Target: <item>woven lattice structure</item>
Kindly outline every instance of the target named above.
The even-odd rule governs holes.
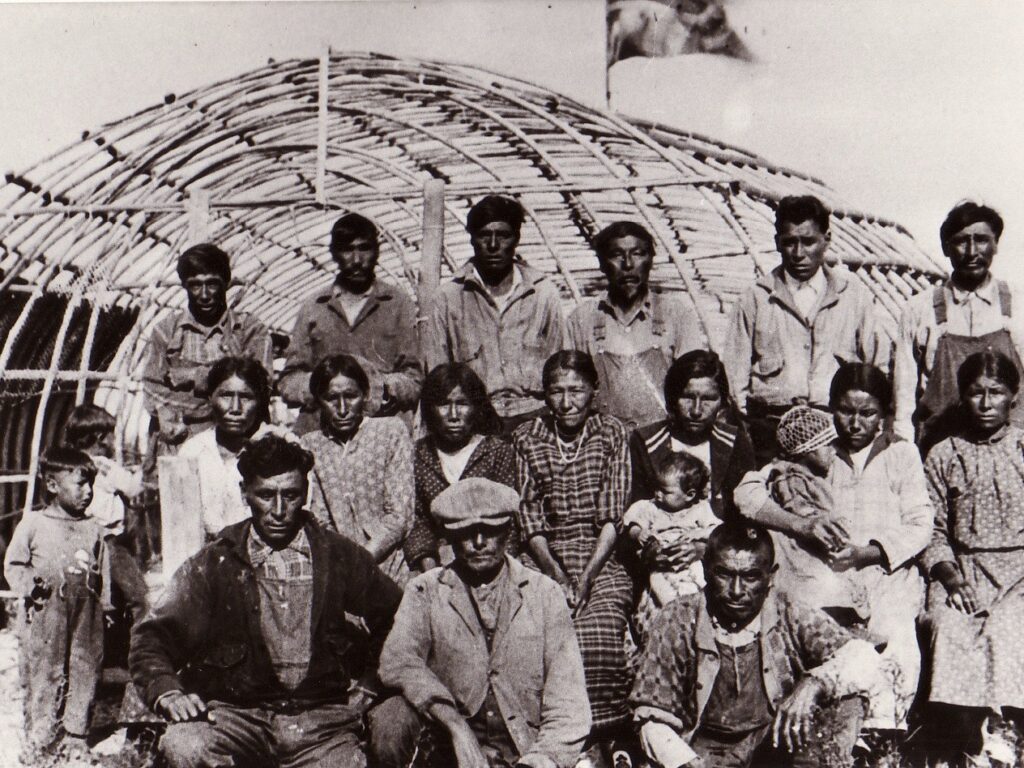
[[[518,197],[529,211],[519,253],[553,275],[569,303],[597,289],[600,280],[589,242],[601,227],[622,217],[642,222],[656,234],[659,254],[652,281],[694,303],[713,340],[719,337],[729,304],[754,277],[778,263],[773,244],[773,202],[789,193],[816,193],[836,210],[831,256],[845,263],[872,291],[882,312],[894,317],[905,300],[939,275],[939,269],[900,226],[850,210],[822,183],[711,140],[589,109],[556,93],[476,69],[353,53],[274,63],[243,76],[194,91],[83,135],[81,141],[22,173],[8,175],[0,191],[3,307],[0,311],[0,471],[0,513],[19,509],[35,469],[35,459],[74,402],[92,398],[118,415],[126,445],[137,444],[146,424],[138,392],[143,348],[153,321],[185,301],[173,270],[177,253],[200,238],[216,242],[232,256],[235,280],[230,299],[240,310],[256,313],[275,330],[287,334],[299,304],[334,279],[325,239],[340,210],[355,210],[376,221],[384,235],[380,268],[414,294],[423,230],[423,184],[432,178],[446,182],[442,278],[471,255],[463,223],[472,200],[495,190]]]

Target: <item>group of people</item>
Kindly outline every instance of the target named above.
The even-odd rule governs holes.
[[[425,308],[377,277],[378,235],[372,221],[349,213],[332,227],[329,246],[339,271],[331,288],[300,307],[280,374],[274,382],[271,339],[263,324],[229,307],[230,259],[213,244],[190,247],[177,261],[188,304],[153,330],[144,381],[155,453],[194,461],[206,546],[172,575],[151,606],[137,565],[127,551],[124,504],[142,479],[113,462],[113,417],[82,405],[40,464],[45,506],[20,522],[4,560],[7,581],[22,594],[28,741],[42,752],[86,737],[102,646],[103,614],[121,597],[133,619],[129,664],[138,695],[167,725],[159,747],[170,766],[577,766],[745,766],[766,757],[795,765],[852,765],[854,750],[907,730],[912,707],[927,708],[976,739],[986,716],[1022,720],[1024,652],[1011,639],[1024,610],[1024,433],[1013,422],[1021,372],[1013,292],[989,273],[1003,224],[995,210],[968,202],[951,210],[940,232],[953,268],[948,281],[908,301],[898,331],[885,324],[855,273],[826,266],[831,213],[816,197],[784,197],[776,207],[776,243],[782,263],[741,297],[718,355],[689,301],[648,285],[656,248],[650,232],[632,221],[610,224],[593,241],[608,291],[582,302],[564,319],[556,285],[515,254],[525,213],[512,199],[489,195],[474,206],[466,219],[474,254]]]

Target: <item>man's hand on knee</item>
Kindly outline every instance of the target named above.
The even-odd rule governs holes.
[[[792,692],[780,705],[777,711],[772,730],[773,747],[783,746],[788,752],[793,752],[810,743],[815,709],[826,694],[824,685],[816,678],[808,676],[803,678]]]
[[[208,711],[205,702],[196,694],[186,694],[181,691],[170,691],[159,697],[155,704],[155,710],[171,722],[183,722],[200,719]]]

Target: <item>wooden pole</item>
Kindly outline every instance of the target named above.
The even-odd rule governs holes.
[[[426,321],[431,310],[440,281],[445,219],[444,205],[445,183],[437,178],[425,181],[423,190],[424,202],[422,221],[423,233],[419,276],[417,284],[417,296],[418,312],[417,323],[422,353],[431,348],[428,325]]]
[[[174,456],[163,456],[158,459],[158,473],[160,492],[162,563],[165,584],[181,564],[201,549],[204,542],[204,532],[201,513],[202,506],[197,459]]]
[[[325,206],[327,202],[326,187],[326,173],[328,130],[328,102],[330,51],[330,47],[325,44],[320,56],[318,78],[318,99],[316,165],[316,175],[315,186],[317,203]]]

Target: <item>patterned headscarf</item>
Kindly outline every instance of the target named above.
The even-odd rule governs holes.
[[[777,441],[781,450],[787,455],[792,456],[801,455],[828,444],[837,438],[832,418],[825,412],[805,406],[796,406],[783,415],[777,429]]]

